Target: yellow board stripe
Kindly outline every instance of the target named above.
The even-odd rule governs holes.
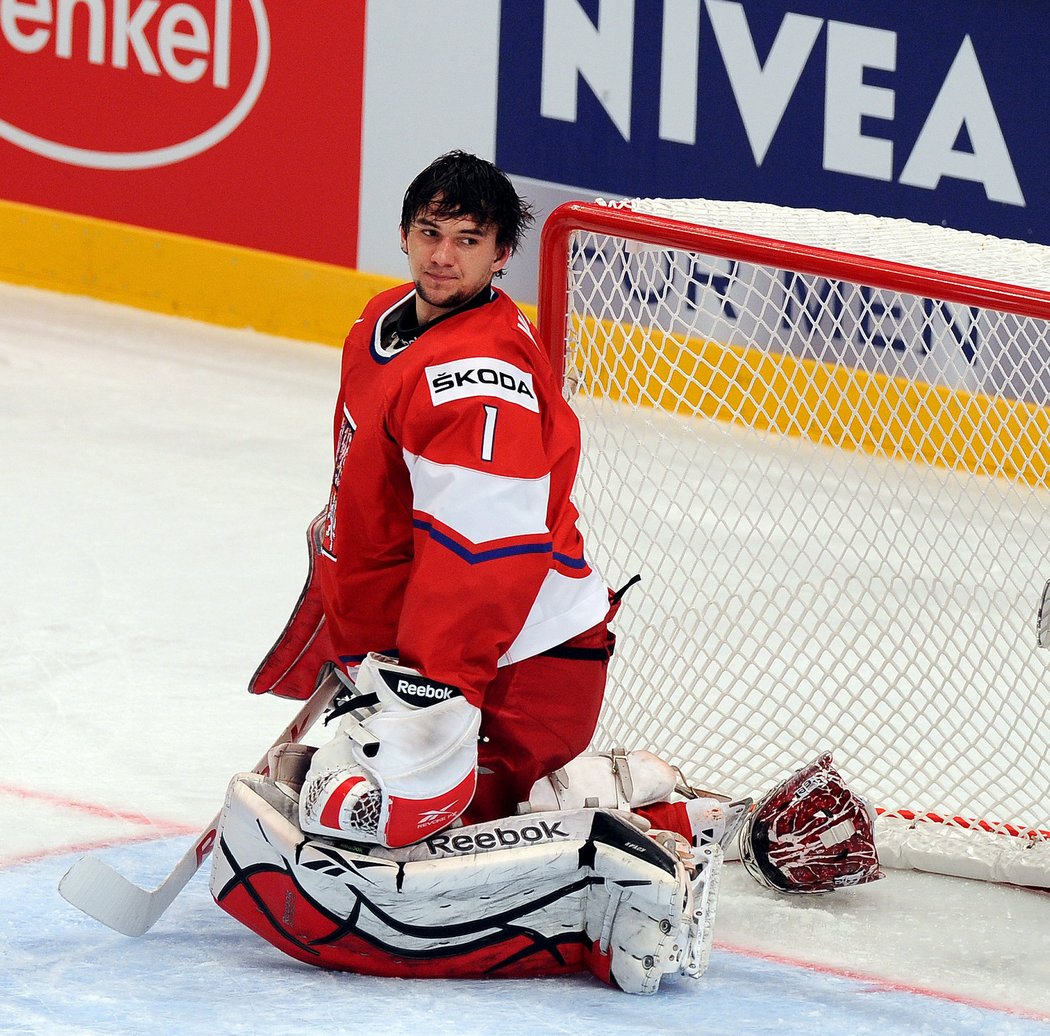
[[[657,341],[644,329],[604,325],[600,331],[588,320],[577,345],[576,365],[586,373],[591,394],[637,405],[653,406],[678,414],[698,415],[808,439],[838,448],[863,450],[876,455],[1018,480],[1033,486],[1050,487],[1050,411],[1037,405],[776,353],[660,334]]]
[[[606,327],[600,336],[590,335],[590,369],[602,371],[591,384],[595,394],[808,438],[819,443],[1022,481],[1035,486],[1050,486],[1050,412],[1035,405],[814,361],[706,341],[664,339],[658,346],[640,333]],[[308,341],[339,344],[367,300],[399,280],[300,259],[0,200],[0,280],[96,298],[164,313]]]
[[[99,299],[232,327],[248,327],[267,333],[309,341],[339,344],[369,298],[398,280],[316,262],[0,200],[0,280]]]

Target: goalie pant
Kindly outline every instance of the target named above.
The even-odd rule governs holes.
[[[717,844],[706,848],[692,877],[675,854],[640,833],[625,814],[591,809],[522,816],[445,832],[400,850],[336,844],[304,835],[296,823],[297,799],[269,778],[241,773],[231,782],[219,827],[218,847],[213,857],[211,892],[219,906],[287,955],[314,966],[380,976],[427,978],[529,977],[587,971],[629,993],[654,993],[666,973],[700,977],[708,963],[721,857]]]

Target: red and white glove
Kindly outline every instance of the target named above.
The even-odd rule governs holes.
[[[303,831],[335,838],[399,847],[416,842],[452,824],[468,806],[476,789],[477,743],[481,714],[455,686],[434,681],[386,656],[372,653],[364,660],[357,675],[355,692],[338,701],[329,718],[340,718],[337,735],[314,753],[300,796],[300,825]]]

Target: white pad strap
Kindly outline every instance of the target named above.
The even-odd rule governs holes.
[[[646,751],[624,752],[620,750],[607,753],[585,753],[536,783],[530,793],[527,807],[534,811],[588,808],[630,809],[669,799],[675,789],[679,776],[675,769],[655,755]]]

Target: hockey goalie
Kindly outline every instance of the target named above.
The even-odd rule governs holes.
[[[454,818],[467,804],[476,766],[476,725],[456,717],[455,696],[385,656],[370,655],[328,714],[339,732],[319,749],[290,744],[274,751],[269,775],[239,774],[232,780],[224,806],[211,875],[211,893],[222,908],[285,953],[307,964],[374,975],[409,977],[538,976],[586,970],[626,992],[653,993],[667,974],[699,978],[708,965],[723,851],[738,852],[750,874],[765,887],[788,893],[826,892],[880,877],[868,808],[842,782],[826,754],[770,791],[757,806],[691,788],[676,769],[646,751],[583,754],[538,782],[515,816],[464,826]],[[402,812],[422,819],[426,834],[408,841]]]
[[[874,850],[856,857],[855,847],[870,844],[870,821],[824,763],[747,815],[747,804],[692,791],[670,766],[647,752],[587,754],[602,704],[619,598],[589,560],[573,495],[581,454],[581,428],[537,329],[507,294],[494,286],[534,216],[507,176],[485,159],[455,150],[437,158],[410,183],[403,200],[399,236],[411,278],[368,301],[344,340],[333,424],[333,472],[326,506],[309,528],[309,577],[290,622],[252,680],[251,691],[302,699],[314,694],[319,671],[342,674],[348,683],[328,717],[332,737],[313,752],[287,751],[268,777],[235,777],[223,814],[211,885],[219,905],[284,951],[308,963],[383,975],[535,975],[587,969],[626,991],[652,993],[666,974],[701,975],[707,962],[721,857],[744,823],[747,867],[762,883],[792,892],[870,878]]]

